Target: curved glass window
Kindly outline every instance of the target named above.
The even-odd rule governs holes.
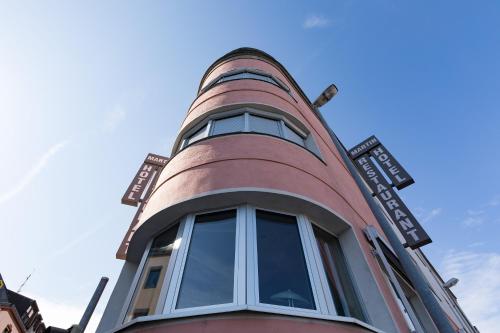
[[[240,115],[238,116],[234,116],[215,120],[212,124],[213,128],[210,135],[217,135],[229,133],[240,132],[244,130],[245,124],[244,115]]]
[[[303,147],[309,150],[314,154],[319,156],[319,150],[315,144],[311,136],[304,133],[298,129],[282,117],[278,116],[274,118],[266,113],[265,114],[250,112],[243,112],[234,116],[234,112],[230,116],[217,118],[214,117],[205,121],[206,123],[200,128],[193,132],[187,134],[183,140],[180,148],[182,149],[202,139],[213,136],[230,134],[235,133],[256,133],[274,136],[287,140]]]
[[[289,93],[290,93],[290,89],[283,82],[273,75],[262,71],[258,69],[250,68],[244,68],[227,72],[221,75],[213,80],[204,87],[201,91],[202,93],[210,89],[216,85],[225,82],[237,80],[248,79],[257,80],[269,83],[279,87]]]
[[[366,320],[350,277],[348,268],[338,240],[337,238],[314,226],[314,232],[318,247],[326,274],[330,290],[338,315],[354,317],[363,321]]]
[[[170,229],[155,238],[138,274],[136,288],[126,314],[125,322],[141,316],[154,316],[176,317],[246,309],[257,311],[304,316],[319,316],[324,319],[327,315],[353,317],[366,322],[346,261],[336,237],[317,228],[304,215],[294,215],[268,211],[248,205],[244,205],[213,212],[187,215],[179,226]]]
[[[296,219],[292,216],[272,213],[258,210],[256,214],[259,291],[259,302],[261,303],[308,309],[316,309],[309,277]]]
[[[230,211],[197,216],[193,229],[177,302],[177,309],[228,303],[233,303],[234,270],[235,252],[236,210]]]
[[[126,315],[125,321],[129,321],[135,318],[154,314],[158,301],[162,284],[171,256],[178,229],[178,225],[157,236],[153,242],[148,254],[131,303]]]
[[[250,115],[250,131],[260,133],[276,136],[281,136],[280,127],[280,121],[264,117],[254,115]]]

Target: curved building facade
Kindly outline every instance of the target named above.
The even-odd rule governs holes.
[[[162,171],[149,197],[129,244],[123,269],[99,326],[98,332],[406,332],[419,329],[426,332],[438,332],[416,296],[411,302],[411,284],[408,298],[419,323],[409,316],[374,252],[373,245],[364,233],[368,226],[382,234],[370,209],[308,98],[284,67],[272,57],[259,50],[244,48],[230,52],[213,63],[202,78],[197,96],[191,105],[182,124],[169,161]]]

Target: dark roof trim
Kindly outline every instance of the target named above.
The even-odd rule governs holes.
[[[200,93],[203,83],[211,72],[217,66],[221,63],[231,58],[243,56],[252,56],[262,58],[269,61],[278,67],[287,78],[292,84],[296,90],[305,102],[314,110],[314,108],[311,102],[303,91],[298,84],[290,74],[283,65],[270,55],[260,50],[254,48],[244,47],[233,50],[218,59],[207,69],[202,78],[200,82],[198,90],[198,94]]]

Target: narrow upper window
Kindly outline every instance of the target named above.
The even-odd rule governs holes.
[[[284,134],[285,138],[298,144],[302,146],[305,146],[305,139],[299,134],[289,126],[285,124],[283,127]]]
[[[276,136],[280,136],[280,121],[264,117],[254,115],[250,115],[250,131]]]
[[[244,116],[242,113],[241,115],[224,118],[214,120],[213,125],[212,135],[217,135],[242,131],[244,130]]]
[[[300,237],[296,217],[266,212],[258,210],[256,214],[257,234],[258,273],[259,289],[259,303],[306,309],[316,309],[310,281]]]
[[[233,302],[236,226],[236,210],[207,214],[197,216],[194,225],[177,302],[177,309],[229,303]]]
[[[308,135],[299,130],[284,117],[280,115],[275,115],[257,110],[247,108],[243,108],[240,113],[235,115],[233,109],[230,116],[222,117],[220,115],[212,116],[205,120],[202,126],[198,125],[184,137],[179,149],[183,149],[192,144],[200,140],[214,136],[236,133],[256,133],[268,135],[281,138],[294,143],[303,147],[310,151],[317,156],[321,155],[311,135]]]
[[[189,137],[187,140],[187,144],[191,144],[205,137],[206,135],[207,125],[205,124],[205,125],[191,135]]]
[[[290,89],[283,82],[273,75],[254,68],[244,68],[230,71],[219,76],[206,85],[200,92],[200,94],[210,89],[216,85],[225,82],[237,80],[248,79],[263,81],[274,85],[290,93]]]

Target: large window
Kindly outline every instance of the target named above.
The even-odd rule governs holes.
[[[158,301],[162,285],[162,281],[165,275],[174,246],[175,241],[178,230],[178,224],[156,237],[152,244],[148,254],[131,303],[126,315],[125,322],[135,318],[154,314]]]
[[[327,320],[329,316],[341,316],[352,317],[366,321],[345,259],[336,236],[316,228],[305,216],[265,210],[247,205],[217,211],[188,215],[179,226],[166,231],[154,240],[144,261],[125,320],[129,321],[139,316],[158,315],[179,317],[185,315],[251,309],[249,310],[303,316],[316,316]]]
[[[196,126],[184,136],[180,148],[180,150],[202,139],[214,136],[241,133],[257,133],[281,138],[301,146],[307,149],[319,157],[320,155],[319,151],[311,135],[307,134],[289,121],[283,116],[248,108],[231,111],[227,116],[221,115],[216,115],[205,120]]]
[[[289,87],[285,85],[282,81],[273,75],[262,71],[258,69],[250,68],[243,68],[239,69],[233,70],[219,76],[207,84],[200,92],[201,93],[205,92],[215,86],[221,83],[230,81],[246,79],[256,80],[266,82],[274,85],[282,89],[288,93],[290,93]]]
[[[256,211],[257,239],[259,294],[259,302],[261,303],[308,309],[316,309],[308,272],[302,247],[299,231],[295,217],[286,215],[271,213],[263,211]]]
[[[177,309],[229,303],[233,302],[235,250],[236,210],[197,216],[194,225],[177,302]]]

